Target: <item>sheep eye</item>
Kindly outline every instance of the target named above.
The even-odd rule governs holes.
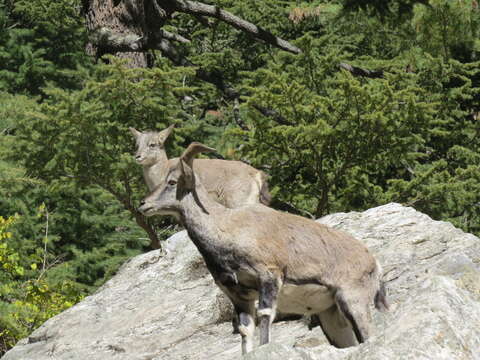
[[[148,147],[152,148],[156,147],[156,144],[153,143],[148,145],[150,146]]]
[[[177,181],[172,179],[173,180],[169,180],[168,182],[168,186],[169,185],[173,186],[177,184]]]

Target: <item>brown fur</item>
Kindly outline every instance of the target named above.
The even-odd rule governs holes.
[[[281,312],[293,314],[318,314],[322,327],[333,344],[344,347],[365,341],[369,337],[371,319],[370,306],[383,300],[385,292],[380,283],[381,272],[377,262],[365,246],[350,235],[302,217],[274,210],[258,203],[231,210],[212,200],[203,186],[201,177],[195,175],[195,163],[190,155],[200,151],[212,150],[200,144],[192,144],[179,159],[170,159],[168,174],[162,184],[144,200],[140,210],[148,216],[156,214],[173,214],[180,218],[203,257],[216,283],[232,301],[238,314],[246,323],[239,328],[242,338],[242,348],[246,353],[250,350],[253,331],[251,321],[255,316],[255,302],[258,301],[258,310],[261,345],[270,340],[270,326],[277,308]]]
[[[230,208],[236,208],[247,204],[262,203],[266,205],[270,204],[271,198],[268,188],[267,177],[264,172],[256,169],[251,166],[240,161],[212,159],[198,159],[193,162],[193,168],[206,188],[209,195],[216,201]],[[136,160],[143,166],[144,178],[150,191],[152,191],[161,184],[168,172],[168,161],[164,146],[166,140],[173,130],[173,126],[159,132],[141,132],[133,128],[129,128],[137,142]]]
[[[250,256],[257,261],[267,262],[271,266],[275,266],[280,273],[286,268],[286,276],[290,279],[297,281],[313,278],[321,278],[326,285],[332,285],[348,276],[350,281],[362,281],[367,274],[373,272],[376,266],[375,260],[364,245],[346,233],[339,231],[305,218],[287,213],[276,211],[260,205],[252,205],[247,208],[222,214],[211,213],[212,221],[219,215],[219,228],[234,233],[234,239],[240,238],[244,241],[252,241]],[[345,263],[345,266],[338,267],[338,263]],[[262,226],[251,226],[259,222]],[[301,254],[301,256],[290,256],[294,254]]]

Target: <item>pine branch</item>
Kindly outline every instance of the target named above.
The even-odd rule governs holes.
[[[227,100],[232,100],[240,97],[240,93],[236,89],[225,81],[222,74],[218,71],[209,71],[202,68],[198,67],[195,74],[197,78],[213,85],[222,92]],[[178,66],[193,67],[197,67],[197,65],[193,63],[185,57],[181,56],[173,44],[164,38],[156,49],[160,50],[164,56],[168,58],[173,63]]]
[[[105,27],[97,31],[95,36],[91,38],[95,41],[96,45],[112,52],[129,52],[127,51],[138,52],[145,51],[149,49],[156,49],[161,51],[162,55],[169,59],[174,64],[178,66],[193,67],[197,66],[185,57],[181,55],[172,42],[163,36],[163,30],[156,34],[159,38],[144,39],[137,35],[133,34],[119,34]],[[230,84],[225,81],[223,75],[218,71],[208,71],[202,68],[197,68],[196,73],[196,77],[213,85],[222,92],[227,100],[232,100],[239,99],[240,95],[239,91]],[[254,108],[265,116],[273,118],[277,123],[285,125],[292,125],[286,119],[275,110],[264,107],[257,104],[252,104]]]
[[[198,2],[186,0],[169,0],[175,10],[181,12],[190,14],[196,16],[202,16],[213,17],[226,23],[239,30],[249,34],[256,38],[283,50],[296,54],[300,54],[301,50],[288,42],[253,24],[226,11],[216,6],[206,4]]]
[[[181,56],[179,52],[169,39],[165,36],[165,31],[162,30],[155,34],[149,39],[143,38],[135,34],[120,34],[115,32],[110,29],[103,27],[92,35],[91,40],[100,48],[107,52],[141,52],[152,49],[160,50],[163,56],[169,59],[174,64],[178,66],[193,67],[197,66],[185,57]],[[240,96],[239,92],[229,84],[224,81],[222,74],[217,71],[208,71],[199,67],[196,72],[197,78],[212,84],[218,88],[225,96],[226,100],[232,100]],[[175,36],[176,40],[183,42],[180,36]]]

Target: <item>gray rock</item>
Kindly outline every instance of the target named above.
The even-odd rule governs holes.
[[[374,312],[376,332],[364,345],[346,349],[337,349],[329,345],[319,326],[309,332],[306,319],[294,321],[283,321],[273,324],[273,343],[257,348],[243,359],[251,360],[286,359],[298,360],[335,359],[381,360],[390,359],[480,359],[480,240],[473,235],[465,233],[448,223],[436,221],[412,209],[396,204],[389,204],[358,213],[342,213],[325,216],[320,222],[348,232],[364,242],[375,254],[383,266],[391,307],[388,313]],[[240,359],[240,336],[232,333],[230,304],[214,284],[194,246],[183,231],[171,237],[167,242],[165,257],[154,251],[135,257],[122,266],[117,275],[95,293],[68,310],[49,320],[27,338],[22,340],[1,359],[7,360],[80,359],[166,359]]]

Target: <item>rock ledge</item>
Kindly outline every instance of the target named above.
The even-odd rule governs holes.
[[[374,312],[376,329],[372,338],[361,346],[345,349],[337,349],[329,345],[318,327],[309,332],[305,320],[275,323],[273,327],[273,343],[256,349],[245,358],[249,360],[288,359],[316,360],[323,359],[381,360],[390,359],[480,359],[480,240],[444,222],[435,221],[411,208],[392,203],[362,212],[340,213],[327,216],[318,221],[350,233],[365,243],[376,255],[383,267],[392,310],[385,314]],[[119,360],[148,359],[176,360],[181,359],[240,359],[240,337],[231,333],[230,308],[203,265],[203,261],[183,230],[171,237],[167,243],[167,254],[162,258],[157,250],[135,257],[123,265],[118,274],[95,293],[70,309],[49,320],[26,339],[22,340],[1,359],[8,360],[85,359]]]

